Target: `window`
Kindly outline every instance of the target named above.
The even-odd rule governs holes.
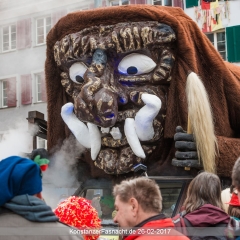
[[[162,5],[162,0],[153,0],[153,5]]]
[[[5,26],[3,27],[2,32],[3,30],[2,39],[2,51],[4,52],[14,50],[16,49],[16,26],[14,23],[13,25]]]
[[[213,33],[207,34],[206,35],[211,42],[221,55],[224,60],[226,60],[226,48],[225,41],[226,43],[225,38],[225,32],[217,32]]]
[[[51,28],[51,17],[44,17],[46,18],[42,18],[36,19],[36,45],[38,45],[46,43],[46,37]]]
[[[130,1],[128,0],[112,0],[114,1],[110,1],[110,6],[114,6],[129,5],[130,3]]]
[[[172,6],[172,0],[153,0],[152,4],[155,5],[168,6]]]
[[[42,72],[38,73],[35,73],[34,76],[35,92],[35,102],[45,102],[46,100],[46,91],[45,84],[44,73]]]
[[[47,145],[47,141],[44,139],[40,137],[37,137],[37,148],[45,148],[46,150]]]
[[[2,107],[7,107],[7,82],[8,81],[5,80],[1,81],[1,88],[2,92],[1,93],[2,99],[1,103],[2,101]]]
[[[41,81],[42,83],[41,78],[41,73],[37,74],[35,74],[36,90],[36,102],[41,102],[42,100],[42,94]]]
[[[13,78],[9,78],[0,80],[0,108],[13,107],[17,106],[16,105],[16,79],[15,77]]]
[[[103,5],[103,1],[101,0],[94,0],[94,8],[102,7]]]

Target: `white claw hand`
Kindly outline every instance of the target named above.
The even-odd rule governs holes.
[[[138,138],[142,141],[147,141],[152,139],[154,135],[153,121],[159,112],[162,104],[160,99],[156,96],[151,94],[147,94],[143,93],[141,97],[143,101],[146,105],[140,109],[137,113],[135,117],[135,123],[136,131]]]

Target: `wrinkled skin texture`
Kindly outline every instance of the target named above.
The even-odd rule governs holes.
[[[122,139],[114,139],[110,133],[101,132],[101,149],[94,164],[109,174],[123,174],[131,171],[134,165],[138,163],[144,163],[163,139],[163,134],[164,122],[166,114],[166,105],[168,90],[175,58],[175,54],[174,43],[176,39],[175,33],[169,26],[155,22],[135,22],[131,23],[120,23],[115,25],[95,27],[83,30],[77,33],[69,34],[55,44],[54,49],[54,54],[55,60],[61,71],[61,82],[66,91],[74,99],[74,113],[80,121],[93,123],[100,128],[118,127],[122,135]],[[129,145],[124,132],[124,123],[126,118],[134,118],[139,110],[145,105],[141,97],[143,93],[147,93],[157,96],[162,102],[161,108],[153,122],[154,136],[149,141],[140,141],[146,157],[145,159],[136,156]],[[146,56],[155,63],[155,67],[151,71],[145,70],[141,71],[141,61],[138,62],[136,58],[126,68],[127,73],[123,73],[119,71],[119,65],[123,62],[125,57],[132,53],[136,53],[142,56]],[[82,63],[85,69],[80,73],[75,67],[77,63]]]

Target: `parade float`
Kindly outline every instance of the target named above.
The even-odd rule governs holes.
[[[217,173],[222,179],[229,178],[233,164],[240,154],[240,68],[230,63],[225,62],[208,39],[193,20],[188,17],[180,8],[143,5],[124,6],[95,9],[70,13],[58,21],[48,34],[47,41],[47,55],[45,66],[48,108],[47,136],[49,153],[53,154],[55,148],[71,135],[86,149],[78,158],[79,168],[78,177],[82,183],[75,194],[92,200],[111,195],[111,188],[114,183],[126,178],[143,174],[156,180],[160,186],[163,197],[163,212],[170,216],[176,215],[180,208],[190,181],[200,170],[204,170]]]

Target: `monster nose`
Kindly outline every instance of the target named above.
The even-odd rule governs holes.
[[[97,112],[97,116],[99,117],[100,121],[99,125],[100,124],[103,127],[109,127],[114,125],[116,121],[117,117],[118,109],[117,99],[117,95],[107,89],[102,88],[102,89],[95,94],[95,100],[94,105],[96,106]]]

